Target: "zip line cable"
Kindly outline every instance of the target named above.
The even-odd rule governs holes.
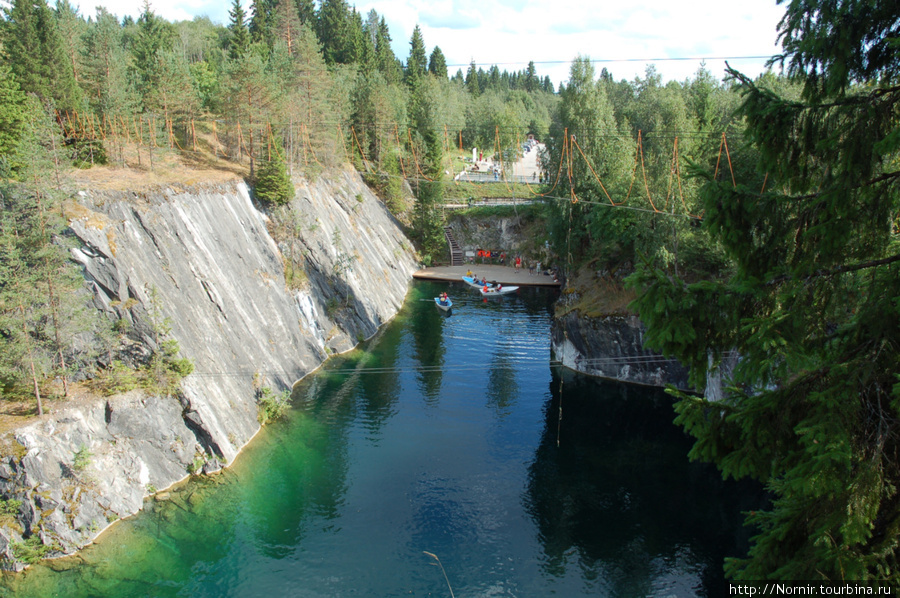
[[[774,57],[769,55],[733,56],[701,56],[642,58],[635,57],[629,58],[617,58],[587,59],[591,64],[619,63],[650,62],[708,61],[717,60],[767,60]],[[574,61],[570,60],[541,60],[500,62],[474,61],[475,67],[482,67],[486,65],[495,66],[526,65],[530,63],[537,65],[547,65],[570,64]],[[470,67],[472,62],[465,64],[446,64],[448,68]]]

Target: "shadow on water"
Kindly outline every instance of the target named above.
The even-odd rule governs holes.
[[[746,537],[738,510],[758,505],[758,487],[724,483],[712,467],[686,462],[691,441],[672,425],[671,398],[661,392],[589,379],[550,367],[549,315],[556,292],[524,288],[515,296],[487,302],[460,284],[416,283],[398,317],[357,350],[328,361],[321,370],[294,386],[293,405],[284,420],[265,427],[232,467],[216,477],[192,479],[170,492],[167,500],[147,501],[144,512],[115,526],[94,546],[71,558],[39,564],[26,574],[0,581],[0,596],[304,596],[359,595],[363,596],[448,595],[445,579],[423,550],[439,554],[457,596],[714,596],[723,594],[722,556],[745,553]],[[454,300],[454,315],[445,318],[431,299],[445,289]],[[556,447],[561,386],[563,411]]]
[[[759,484],[726,482],[712,465],[689,462],[685,457],[693,442],[673,422],[672,398],[659,389],[620,384],[579,376],[562,369],[555,371],[551,385],[552,400],[545,408],[545,425],[534,460],[529,469],[525,505],[536,523],[545,557],[543,567],[549,576],[562,576],[567,568],[580,568],[586,577],[601,579],[605,593],[610,596],[690,595],[725,596],[729,592],[723,578],[723,557],[746,555],[750,533],[743,527],[741,511],[759,507],[763,500]]]

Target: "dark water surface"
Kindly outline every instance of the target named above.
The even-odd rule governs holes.
[[[728,594],[722,575],[723,559],[747,550],[739,511],[753,507],[752,497],[736,485],[723,483],[714,468],[686,461],[691,442],[672,423],[671,398],[658,391],[589,379],[551,366],[549,341],[550,309],[556,291],[523,288],[517,296],[487,302],[463,286],[416,282],[400,315],[359,351],[331,361],[295,388],[294,408],[285,419],[267,427],[224,474],[183,484],[165,501],[149,501],[142,513],[118,524],[76,557],[46,562],[19,576],[7,576],[0,587],[1,596],[270,596],[451,596],[461,597],[528,596],[716,596]],[[455,301],[452,315],[443,316],[430,299],[445,289]]]

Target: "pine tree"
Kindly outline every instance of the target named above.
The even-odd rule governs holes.
[[[741,356],[725,399],[714,404],[693,396],[680,397],[677,421],[697,439],[691,457],[715,462],[727,477],[761,479],[773,496],[771,508],[751,514],[747,521],[758,528],[748,558],[729,562],[727,574],[744,579],[900,580],[898,489],[900,485],[900,385],[896,376],[900,355],[900,251],[896,157],[900,144],[900,116],[894,108],[900,100],[900,48],[896,44],[896,9],[891,3],[852,1],[837,3],[814,0],[791,3],[779,27],[788,73],[805,86],[802,99],[788,99],[733,70],[729,71],[742,88],[746,135],[759,153],[759,180],[735,185],[706,174],[703,229],[723,245],[736,266],[733,277],[689,284],[647,267],[634,281],[645,289],[636,304],[648,328],[647,343],[690,365],[695,386],[703,388],[706,372],[732,350]]]
[[[309,174],[334,151],[330,148],[335,129],[330,125],[332,110],[328,99],[332,84],[319,42],[311,28],[303,24],[301,28],[292,62],[292,73],[289,79],[289,89],[287,96],[289,108],[289,130],[288,137],[291,141],[291,148],[297,148],[297,158],[302,153],[304,164]],[[293,151],[290,159],[294,160]]]
[[[163,51],[157,55],[156,84],[147,94],[145,98],[145,107],[152,111],[158,111],[163,118],[168,130],[169,142],[173,143],[174,125],[179,122],[185,123],[198,114],[200,107],[200,98],[194,85],[190,70],[190,65],[181,53],[173,51]]]
[[[124,46],[123,31],[115,16],[99,6],[96,15],[89,27],[84,40],[83,71],[82,84],[86,92],[89,105],[103,122],[131,122],[140,104],[140,99],[134,86],[134,78],[129,74],[130,55]],[[76,151],[76,163],[89,165],[106,162],[106,152],[97,132],[87,127],[77,127],[73,135]],[[109,140],[111,153],[115,153],[115,141]],[[121,144],[119,160],[123,161]]]
[[[277,84],[262,57],[263,51],[254,51],[254,47],[263,50],[261,44],[254,44],[248,53],[227,65],[222,87],[222,102],[226,112],[242,130],[242,146],[239,151],[249,153],[250,163],[250,179],[255,178],[255,167],[259,151],[261,139],[265,138],[267,127],[278,101]]]
[[[24,165],[19,173],[22,183],[0,186],[0,341],[0,379],[14,387],[29,387],[35,398],[38,414],[42,414],[43,386],[53,375],[61,378],[64,392],[68,391],[68,374],[78,332],[88,328],[91,324],[85,317],[77,293],[83,282],[68,259],[60,238],[65,225],[60,208],[61,167],[63,142],[55,119],[40,107],[35,98],[31,98],[27,105],[28,117],[21,148]]]
[[[296,9],[296,4],[291,0],[282,0],[276,5],[273,17],[273,32],[275,39],[283,41],[285,43],[289,56],[293,56],[295,49],[296,41],[300,34],[300,30],[302,23]]]
[[[87,28],[87,24],[78,13],[77,8],[72,6],[68,0],[57,0],[55,11],[55,15],[64,55],[65,55],[75,83],[80,83],[81,78],[83,51],[83,38]]]
[[[0,191],[0,280],[0,362],[0,378],[6,387],[23,388],[28,385],[35,398],[37,415],[43,415],[43,398],[40,385],[50,368],[46,355],[37,347],[36,338],[42,331],[42,323],[46,321],[41,295],[38,291],[39,276],[23,254],[23,236],[18,216],[23,213],[20,189],[5,185]]]

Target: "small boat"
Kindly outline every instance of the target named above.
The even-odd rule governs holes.
[[[448,297],[446,300],[442,301],[440,297],[435,297],[434,299],[436,306],[440,309],[444,311],[449,311],[452,307],[452,302]]]
[[[519,287],[517,286],[499,286],[497,287],[482,287],[480,290],[481,294],[486,297],[493,296],[499,296],[509,294],[518,291]]]
[[[484,284],[477,280],[467,276],[463,276],[462,278],[465,283],[474,288],[479,289],[484,288],[482,287],[487,286],[491,289],[494,285],[494,282],[488,282]]]

